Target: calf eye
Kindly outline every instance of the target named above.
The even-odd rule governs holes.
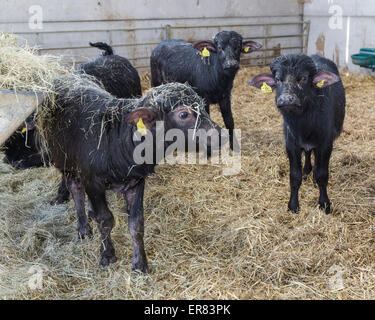
[[[305,75],[301,77],[300,82],[301,83],[306,83],[308,80],[308,76]]]
[[[181,112],[180,114],[179,112],[179,116],[181,119],[185,119],[189,116],[188,112]]]

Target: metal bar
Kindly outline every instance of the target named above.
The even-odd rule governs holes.
[[[293,34],[291,35],[283,35],[265,36],[257,36],[249,38],[250,37],[243,37],[244,40],[263,39],[267,39],[280,38],[297,37],[303,37],[303,35],[301,34]],[[189,43],[193,43],[203,40],[201,39],[197,40],[189,40]]]
[[[29,30],[25,31],[21,31],[13,32],[16,34],[30,34],[39,33],[43,34],[54,33],[70,33],[89,32],[93,32],[116,31],[126,31],[151,30],[162,30],[166,27],[135,27],[133,28],[126,28],[104,29],[93,29],[71,30],[53,30],[39,31],[37,32]],[[262,26],[265,24],[229,24],[225,25],[205,25],[183,26],[174,26],[166,25],[171,28],[176,29],[183,29],[206,28],[215,28],[238,27],[245,27]],[[303,24],[303,22],[282,22],[278,23],[272,23],[266,24],[271,26],[290,25],[296,25]]]
[[[265,24],[229,24],[227,25],[204,25],[184,26],[172,26],[173,29],[180,29],[199,28],[214,28],[233,27],[249,27],[258,26],[262,26]],[[302,22],[282,22],[278,23],[268,23],[267,25],[275,26],[282,25],[300,25],[304,23]]]
[[[92,20],[94,19],[80,20],[44,20],[43,23],[78,23],[103,22],[107,22],[111,21],[116,22],[142,21],[161,21],[166,20],[164,21],[175,20],[201,20],[203,17],[176,17],[172,18],[140,18],[118,19],[110,19],[112,20],[104,19],[100,19]],[[241,19],[262,18],[274,18],[275,16],[231,16],[219,17],[205,17],[204,19]],[[12,21],[10,22],[4,22],[4,24],[25,24],[25,21]],[[285,18],[289,17],[298,18],[302,15],[279,15],[276,17],[281,17]]]
[[[38,33],[42,34],[59,33],[73,33],[94,32],[98,32],[117,31],[132,32],[142,30],[162,30],[165,28],[163,27],[140,27],[138,28],[126,28],[106,29],[93,29],[73,30],[57,30],[37,31],[19,31],[13,33],[16,34],[33,34]]]
[[[165,39],[170,39],[170,31],[171,25],[167,24],[165,27]]]
[[[262,56],[258,57],[246,58],[242,59],[241,57],[241,63],[242,61],[253,60],[257,60],[271,58],[276,57],[278,57],[274,55],[272,56]]]
[[[57,50],[62,50],[77,49],[81,49],[94,48],[91,46],[71,46],[69,47],[48,47],[38,48],[36,49],[42,51]],[[155,45],[159,44],[161,42],[153,42],[149,43],[143,43],[125,44],[111,44],[112,47],[123,47],[136,46]]]
[[[298,49],[302,49],[305,47],[301,46],[293,46],[289,47],[281,47],[280,50],[285,50]],[[257,51],[258,52],[264,52],[273,51],[276,49],[274,48],[270,48],[266,49],[262,49]],[[240,59],[242,60],[253,59],[253,57],[244,57]]]
[[[69,47],[49,47],[37,48],[38,51],[45,51],[64,50],[87,49],[94,48],[91,46],[71,46]],[[144,43],[124,44],[111,44],[112,47],[123,47],[140,46],[153,45],[157,45],[161,42],[154,42],[150,43]],[[284,47],[281,49],[286,49],[305,48],[302,46],[298,46],[293,47]],[[269,48],[271,49],[263,49],[257,50],[257,52],[270,51],[274,50],[274,48]],[[198,39],[197,41],[190,42],[193,43],[199,41]]]
[[[308,44],[309,39],[310,27],[311,22],[308,20],[307,22],[306,20],[306,24],[305,26],[304,33],[306,30],[306,34],[304,46],[303,50],[304,54],[307,54]]]
[[[67,57],[67,61],[64,62],[68,62],[68,60],[72,60],[72,62],[76,63],[74,64],[78,64],[87,62],[90,58],[87,58],[87,60],[74,60],[74,57]],[[146,60],[150,59],[150,56],[145,56],[147,57],[143,57],[127,58],[127,59],[131,61],[144,60],[142,59]]]

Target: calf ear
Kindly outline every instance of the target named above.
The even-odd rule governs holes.
[[[131,123],[136,126],[141,118],[143,123],[146,127],[147,129],[151,129],[154,123],[156,118],[156,114],[154,111],[146,109],[138,109],[125,116],[125,121],[129,123]]]
[[[33,120],[32,122],[26,122],[26,126],[27,130],[34,130],[36,128],[36,124]]]
[[[331,72],[327,71],[322,71],[313,77],[313,81],[314,85],[320,88],[323,88],[333,84],[339,81],[341,81],[340,80],[339,76]]]
[[[243,41],[242,44],[242,48],[241,52],[244,53],[248,53],[259,50],[262,46],[261,44],[254,41],[249,40],[247,41]]]
[[[193,45],[195,49],[201,51],[205,48],[211,52],[216,52],[216,48],[214,43],[210,41],[201,41],[199,42],[198,42]]]
[[[20,126],[18,130],[19,130],[23,133],[27,131],[30,131],[35,129],[36,127],[36,123],[33,121],[26,121],[25,123]]]
[[[263,73],[254,77],[248,81],[248,84],[255,87],[260,89],[265,82],[269,87],[271,87],[273,90],[275,87],[275,82],[274,78],[272,74]]]

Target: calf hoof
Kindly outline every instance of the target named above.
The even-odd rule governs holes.
[[[100,265],[104,268],[106,268],[109,264],[114,263],[117,261],[117,257],[114,255],[108,256],[110,255],[104,255],[106,256],[102,256],[100,261]]]
[[[330,202],[322,202],[324,203],[319,203],[319,208],[320,210],[324,210],[326,214],[331,214],[332,212],[331,205],[330,207]]]
[[[305,182],[307,180],[311,172],[311,170],[309,171],[305,171],[304,169],[303,173],[302,178]]]
[[[299,209],[299,205],[300,204],[296,203],[289,202],[288,206],[288,210],[293,213],[298,213],[300,208]]]
[[[303,169],[303,173],[302,177],[304,181],[306,181],[312,170],[311,168],[305,168]]]
[[[91,238],[92,238],[92,234],[93,235],[91,227],[88,225],[84,225],[86,226],[79,226],[78,229],[78,239],[81,240],[85,239],[86,237]]]
[[[60,195],[56,196],[51,202],[50,200],[50,205],[57,205],[62,204],[68,201],[69,199],[69,195],[67,196],[61,196]]]
[[[89,221],[96,221],[95,214],[93,211],[88,211],[88,217]]]
[[[132,271],[138,274],[147,273],[149,273],[149,269],[148,267],[147,260],[146,262],[142,262],[132,263]]]

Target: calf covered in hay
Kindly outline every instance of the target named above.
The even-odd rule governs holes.
[[[187,85],[175,83],[168,84],[155,88],[141,99],[117,99],[87,78],[63,77],[56,81],[56,94],[53,102],[45,106],[41,116],[41,123],[52,162],[63,174],[67,179],[67,184],[75,202],[78,218],[78,232],[81,237],[92,234],[85,211],[85,193],[89,200],[89,216],[98,223],[102,238],[100,264],[104,267],[117,260],[110,233],[114,225],[114,218],[107,204],[105,192],[110,189],[122,193],[126,199],[129,216],[129,229],[133,242],[134,255],[132,265],[132,269],[138,272],[147,272],[148,268],[143,241],[144,226],[143,209],[143,201],[145,178],[152,173],[157,162],[154,155],[151,162],[141,163],[135,160],[135,150],[142,142],[133,138],[138,135],[143,135],[145,140],[151,137],[151,144],[154,151],[160,146],[163,150],[163,156],[166,149],[173,142],[163,142],[161,147],[158,139],[170,129],[180,129],[187,143],[189,130],[201,129],[205,131],[216,130],[221,134],[221,129],[213,122],[205,111],[203,100]],[[221,143],[213,144],[213,140],[208,139],[205,147],[218,149]]]
[[[142,95],[140,79],[139,75],[137,71],[126,58],[114,54],[112,48],[105,43],[101,42],[90,43],[91,46],[98,48],[104,51],[102,56],[98,57],[78,66],[75,72],[78,74],[85,74],[93,76],[104,88],[108,92],[118,98],[138,98]],[[41,167],[44,165],[49,165],[48,155],[40,153],[38,134],[35,121],[35,112],[25,121],[25,125],[21,126],[4,144],[1,148],[5,155],[3,161],[18,169],[23,169]],[[67,190],[65,177],[63,177],[56,196],[51,202],[51,204],[61,204],[69,199],[69,191]]]
[[[103,55],[78,66],[76,72],[78,74],[86,74],[92,76],[112,95],[118,98],[138,98],[142,96],[141,84],[139,75],[137,71],[126,58],[114,54],[112,47],[105,43],[102,42],[90,43],[91,46],[103,50]],[[56,196],[51,202],[52,205],[57,204],[61,204],[69,199],[69,191],[67,190],[65,177],[63,177]]]
[[[305,177],[312,171],[311,154],[313,150],[315,159],[314,178],[318,185],[320,193],[319,200],[319,207],[329,213],[331,212],[331,205],[327,193],[327,189],[329,173],[329,163],[334,141],[341,133],[345,115],[345,91],[337,67],[334,62],[318,55],[307,56],[302,54],[290,54],[273,59],[270,68],[273,74],[260,74],[250,80],[249,84],[261,89],[266,93],[272,93],[272,89],[276,89],[276,104],[284,119],[284,133],[286,144],[286,149],[290,164],[290,183],[291,193],[288,207],[291,212],[299,212],[298,192],[301,185],[303,174]],[[301,156],[303,150],[305,154],[305,164],[302,171]]]

